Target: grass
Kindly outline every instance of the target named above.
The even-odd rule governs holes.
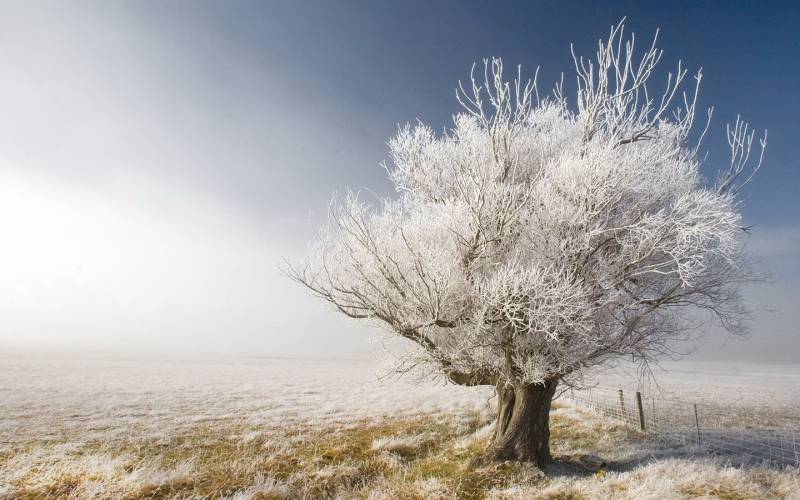
[[[668,458],[625,466],[631,454],[643,454],[644,437],[624,426],[576,408],[556,405],[551,418],[552,446],[556,462],[545,475],[530,465],[507,462],[478,467],[473,459],[486,447],[490,429],[488,413],[373,418],[325,427],[311,421],[290,426],[257,426],[234,421],[201,422],[168,439],[121,439],[113,441],[94,440],[78,445],[55,441],[5,451],[0,457],[0,498],[42,499],[47,498],[235,498],[270,499],[303,498],[423,499],[432,498],[529,498],[558,499],[663,497],[668,498],[787,498],[800,487],[797,471],[776,472],[763,469],[737,469],[716,463]],[[593,473],[602,457],[609,465],[605,476]]]
[[[800,473],[759,467],[739,468],[699,454],[701,450],[666,447],[620,424],[579,408],[557,403],[551,414],[551,449],[557,461],[543,474],[532,466],[515,463],[499,463],[483,466],[473,459],[484,451],[491,432],[491,388],[471,388],[375,379],[371,364],[318,360],[222,360],[174,363],[155,360],[55,359],[5,357],[0,370],[0,499],[89,498],[151,499],[166,498],[294,499],[299,498],[411,499],[778,498],[798,498]],[[601,474],[595,473],[603,461],[608,464]]]

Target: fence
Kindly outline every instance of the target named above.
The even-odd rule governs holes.
[[[771,465],[800,467],[800,429],[779,429],[754,426],[752,414],[743,418],[729,408],[715,407],[618,389],[595,387],[590,389],[571,390],[565,395],[578,404],[625,423],[641,431],[673,444],[692,446],[701,451],[721,456],[733,463],[767,463]]]

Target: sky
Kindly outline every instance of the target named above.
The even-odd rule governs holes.
[[[458,108],[453,89],[475,61],[501,55],[507,66],[540,67],[540,88],[548,90],[563,72],[568,91],[574,84],[570,42],[580,54],[592,55],[597,40],[625,15],[628,27],[644,40],[659,28],[665,68],[681,59],[691,71],[703,67],[702,106],[715,106],[704,173],[710,178],[727,163],[724,124],[740,114],[757,128],[770,130],[764,168],[746,190],[742,208],[746,223],[754,226],[748,248],[773,281],[744,290],[755,312],[751,337],[746,342],[710,335],[693,356],[704,359],[784,363],[798,362],[800,311],[800,202],[798,68],[800,8],[787,2],[315,2],[188,1],[2,2],[0,32],[0,346],[131,351],[241,353],[260,355],[350,355],[374,352],[373,329],[342,318],[279,274],[281,259],[301,256],[333,193],[352,188],[393,195],[381,162],[387,159],[386,142],[401,124],[421,120],[442,131]]]

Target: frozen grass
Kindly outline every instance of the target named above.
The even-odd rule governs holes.
[[[479,467],[472,460],[485,446],[491,432],[488,391],[428,385],[415,387],[401,381],[376,382],[371,362],[264,360],[192,363],[58,359],[45,359],[3,358],[0,375],[0,498],[165,498],[222,497],[242,499],[315,498],[689,498],[798,498],[800,475],[797,471],[779,471],[756,467],[738,468],[694,454],[690,448],[665,448],[622,425],[557,401],[552,414],[553,452],[558,461],[544,475],[530,466],[508,463]]]

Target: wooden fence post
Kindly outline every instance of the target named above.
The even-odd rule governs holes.
[[[635,395],[638,412],[640,428],[641,432],[645,432],[645,420],[643,411],[641,394],[638,390]]]
[[[695,419],[696,423],[697,437],[697,444],[699,447],[700,443],[700,437],[699,420],[698,416],[697,405],[693,404]]]
[[[657,416],[656,412],[656,408],[654,396],[652,396],[651,399],[652,410],[651,420],[652,424],[651,427],[651,431],[655,432],[658,428]]]
[[[623,421],[627,421],[627,416],[624,401],[623,389],[619,389],[618,392],[621,410],[621,414]]]

